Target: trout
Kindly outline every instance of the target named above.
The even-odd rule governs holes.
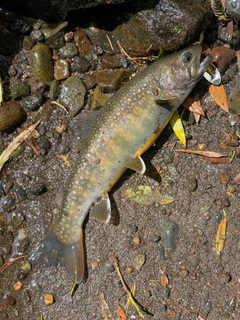
[[[110,98],[100,110],[98,117],[94,122],[90,135],[80,154],[69,180],[61,206],[61,216],[47,237],[32,254],[30,258],[32,262],[42,265],[63,265],[71,275],[76,283],[83,282],[85,266],[83,236],[83,223],[87,216],[107,223],[111,216],[111,207],[108,192],[128,168],[134,170],[143,175],[146,168],[141,156],[154,142],[162,131],[175,111],[189,94],[206,70],[210,62],[210,55],[201,62],[201,46],[197,44],[165,57],[145,68],[122,87]]]

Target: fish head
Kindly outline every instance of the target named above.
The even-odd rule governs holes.
[[[163,58],[167,60],[162,64],[160,72],[160,79],[159,84],[162,89],[169,92],[173,95],[179,98],[178,102],[185,99],[202,76],[206,70],[210,63],[211,57],[210,55],[206,57],[202,62],[201,57],[202,47],[198,44],[197,44]]]

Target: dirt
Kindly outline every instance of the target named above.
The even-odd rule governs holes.
[[[227,155],[228,160],[235,151],[236,155],[232,162],[216,164],[208,161],[203,157],[174,151],[183,148],[172,132],[170,126],[166,128],[154,146],[145,153],[143,158],[147,166],[147,173],[143,176],[128,170],[110,192],[114,219],[113,223],[106,225],[91,220],[86,221],[84,232],[87,270],[84,283],[79,285],[71,297],[72,279],[63,267],[34,267],[22,281],[23,285],[17,292],[13,287],[20,277],[21,264],[28,259],[20,259],[0,274],[0,297],[1,319],[42,319],[47,320],[60,319],[125,319],[117,316],[118,302],[126,311],[127,295],[113,266],[114,256],[118,259],[119,266],[128,287],[135,285],[134,297],[140,306],[145,319],[223,320],[228,319],[240,319],[239,287],[240,283],[239,266],[239,210],[240,206],[239,185],[231,185],[222,178],[226,176],[232,180],[239,172],[239,146],[230,146],[227,140],[228,134],[234,131],[240,132],[238,115],[236,124],[232,126],[227,113],[219,108],[209,94],[205,79],[200,81],[195,91],[200,93],[202,103],[206,109],[206,118],[202,117],[199,124],[194,123],[186,111],[184,121],[188,149],[216,151]],[[27,145],[22,154],[5,165],[1,177],[10,199],[15,199],[14,210],[7,203],[7,210],[0,218],[0,231],[3,265],[12,257],[22,254],[30,254],[41,240],[46,236],[58,217],[60,199],[71,169],[58,155],[66,155],[72,166],[78,155],[75,151],[78,138],[71,128],[72,119],[61,108],[52,107],[51,113],[39,127],[39,132],[43,131],[42,151],[38,157]],[[126,189],[140,185],[151,186],[153,190],[173,197],[175,202],[162,206],[156,204],[149,206],[138,205],[125,197]],[[163,236],[162,221],[173,220],[179,227],[176,249],[173,253],[168,248]],[[215,249],[216,237],[219,225],[224,216],[222,212],[226,212],[227,230],[223,250],[218,254]],[[139,271],[133,268],[135,257],[145,255],[145,262]],[[128,312],[128,319],[142,319],[134,307],[130,304]],[[53,294],[54,304],[45,305],[44,298],[46,294]],[[67,125],[67,129],[60,137],[56,132],[56,127]],[[189,185],[194,177],[198,184],[195,191]],[[228,93],[235,83],[231,80],[226,86]],[[13,136],[9,134],[1,137],[11,142]],[[25,190],[25,194],[16,189],[16,184]],[[19,240],[20,232],[26,236]],[[46,140],[51,143],[46,147]]]

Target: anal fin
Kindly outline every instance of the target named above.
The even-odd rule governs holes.
[[[110,200],[108,194],[104,194],[99,201],[96,202],[90,211],[89,216],[90,219],[94,219],[102,222],[107,223],[110,221],[111,215],[111,205]]]
[[[130,160],[126,161],[125,160],[122,164],[126,167],[135,171],[141,174],[144,174],[146,170],[146,166],[143,160],[140,156],[138,156]]]

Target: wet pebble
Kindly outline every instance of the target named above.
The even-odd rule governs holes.
[[[29,274],[30,273],[21,272],[19,274],[18,272],[17,278],[19,281],[24,280]]]
[[[55,62],[54,71],[54,76],[56,80],[61,80],[65,79],[69,77],[69,62],[65,59],[60,59]]]
[[[230,174],[227,172],[224,171],[220,173],[219,176],[219,180],[222,185],[227,185],[229,183],[230,179]]]
[[[170,164],[173,162],[174,158],[174,153],[171,151],[167,152],[169,151],[165,152],[163,156],[164,160],[165,163]]]
[[[116,56],[103,55],[101,60],[102,68],[104,69],[108,69],[117,68],[121,67],[121,64],[120,60],[115,57]]]
[[[233,32],[233,36],[231,37],[229,36],[229,32],[227,28],[228,27],[223,26],[220,24],[219,23],[218,30],[218,39],[224,42],[234,46],[235,48],[240,42],[240,33],[239,28],[234,28]]]
[[[21,266],[21,270],[26,273],[29,273],[31,271],[32,267],[30,262],[29,261],[25,261]]]
[[[10,212],[14,210],[15,208],[15,199],[13,198],[8,194],[2,199],[1,198],[2,208],[3,210],[7,212]]]
[[[106,102],[111,96],[113,94],[107,93],[103,93],[100,91],[98,85],[94,90],[91,103],[91,108],[92,110],[96,110],[103,106]]]
[[[49,97],[49,99],[53,101],[57,99],[59,92],[59,83],[58,81],[54,79],[50,84]]]
[[[141,255],[138,255],[134,258],[133,265],[134,268],[139,271],[142,267],[144,264],[146,260],[146,258],[145,254]]]
[[[231,49],[223,46],[219,46],[214,48],[213,48],[211,52],[212,59],[212,63],[216,64],[216,65],[220,72],[222,72],[226,70],[227,68],[235,58],[235,52]]]
[[[163,289],[163,295],[165,298],[169,298],[170,294],[170,288],[166,287]]]
[[[30,88],[28,84],[26,83],[17,83],[11,88],[10,93],[13,100],[18,100],[29,95],[30,95]]]
[[[86,35],[84,31],[82,30],[78,30],[74,32],[74,42],[78,48],[78,49],[80,56],[84,56],[92,52],[92,45],[89,39]]]
[[[117,90],[125,83],[129,80],[130,75],[131,75],[129,71],[124,69],[113,69],[115,70],[109,69],[111,70],[101,70],[97,71],[96,76],[96,81],[99,87],[99,90],[104,93],[111,93]]]
[[[78,54],[78,50],[77,46],[73,43],[66,43],[65,45],[58,50],[60,58],[72,58]]]
[[[134,243],[132,244],[138,245],[142,242],[141,241],[140,237],[133,237],[132,242]]]
[[[7,178],[3,180],[1,186],[5,194],[7,194],[12,187],[13,187],[14,183],[12,179],[8,176]]]
[[[44,37],[42,31],[40,30],[34,29],[30,34],[30,36],[34,43],[42,41]]]
[[[41,93],[36,93],[31,95],[30,95],[22,99],[20,102],[22,106],[23,107],[32,111],[34,111],[38,109],[41,105],[42,101],[43,98]]]
[[[20,102],[16,101],[9,101],[2,104],[0,110],[0,131],[7,132],[14,130],[15,128],[19,126],[24,122],[26,118],[26,114],[25,110],[21,106]]]
[[[74,56],[73,62],[73,66],[74,70],[75,70],[80,73],[84,73],[88,71],[90,69],[91,65],[88,60],[84,57],[76,56],[75,58]]]
[[[134,268],[130,266],[129,266],[125,268],[125,273],[127,274],[131,274],[133,272]]]
[[[42,149],[46,151],[47,153],[51,147],[51,144],[49,140],[44,136],[41,136],[37,139],[38,143],[39,149]]]
[[[192,192],[196,190],[197,188],[197,180],[196,178],[192,176],[188,176],[186,179],[185,184],[185,188],[190,191]]]
[[[21,226],[24,220],[24,216],[19,212],[15,213],[14,213],[12,217],[12,222],[13,226],[18,228],[19,227]]]
[[[69,110],[70,115],[73,117],[79,112],[84,105],[84,101],[86,93],[86,89],[85,86],[81,80],[76,76],[72,76],[63,82],[61,91],[59,99],[61,104]]]
[[[43,32],[46,42],[47,45],[54,49],[58,49],[64,46],[64,30],[66,29],[68,22],[66,21],[64,22],[62,22],[56,25],[57,24],[50,25],[44,28],[43,27]]]
[[[213,212],[212,216],[211,216],[213,223],[219,224],[223,218],[223,213],[221,212]]]
[[[13,287],[15,291],[17,291],[21,289],[23,285],[23,283],[21,281],[17,281],[14,285]]]
[[[115,268],[113,264],[112,264],[108,267],[107,271],[110,273],[114,272],[115,270]]]
[[[53,68],[52,55],[50,50],[47,45],[41,43],[36,45],[31,49],[29,58],[29,62],[33,72],[36,79],[44,83],[45,84],[49,85],[50,83],[53,79]]]
[[[52,294],[48,294],[44,296],[44,301],[46,305],[50,305],[54,303],[54,298]]]
[[[131,233],[136,233],[138,231],[138,227],[136,225],[132,224],[128,224],[127,226]]]
[[[161,225],[163,236],[164,241],[170,252],[174,252],[176,250],[177,240],[179,232],[179,227],[177,223],[173,221],[169,220],[166,220],[162,222]]]

